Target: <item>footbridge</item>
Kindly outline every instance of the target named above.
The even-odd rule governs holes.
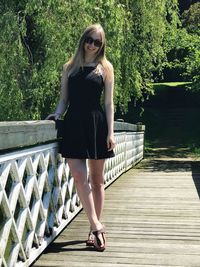
[[[85,246],[85,242],[89,228],[86,216],[82,208],[74,186],[73,178],[65,161],[57,152],[57,142],[54,122],[19,122],[1,123],[0,132],[0,145],[1,149],[0,164],[0,266],[5,267],[31,266],[38,267],[48,266],[71,267],[153,267],[200,267],[200,162],[196,159],[183,157],[176,153],[169,153],[168,148],[164,149],[148,158],[143,158],[144,138],[145,127],[141,125],[132,125],[120,122],[115,122],[115,134],[117,145],[115,150],[116,156],[106,161],[105,177],[106,197],[103,221],[106,227],[107,237],[107,249],[103,252],[97,252]]]
[[[80,201],[75,189],[74,180],[70,173],[66,160],[58,153],[57,133],[55,129],[55,123],[52,121],[30,121],[26,122],[0,122],[0,232],[0,266],[5,267],[30,266],[43,253],[50,243],[58,237],[64,229],[67,229],[69,225],[75,225],[75,217],[80,219],[82,215],[76,216],[82,209]],[[115,136],[116,140],[115,157],[107,159],[105,169],[105,187],[109,186],[122,174],[142,160],[143,156],[144,142],[144,126],[140,125],[134,125],[122,122],[115,122]],[[83,226],[80,225],[80,229],[76,232],[83,234]],[[71,263],[63,263],[67,266],[72,266]],[[77,241],[75,235],[72,243]],[[48,266],[54,266],[53,262]]]

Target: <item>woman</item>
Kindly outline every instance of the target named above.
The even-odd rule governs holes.
[[[115,146],[113,124],[114,111],[113,104],[113,93],[114,77],[112,64],[105,58],[105,36],[103,28],[99,24],[95,24],[88,27],[81,36],[77,50],[74,56],[64,65],[61,83],[61,97],[55,113],[48,116],[47,119],[57,119],[67,111],[64,117],[64,134],[60,147],[60,152],[67,160],[71,173],[74,178],[79,197],[89,220],[90,226],[90,230],[86,244],[94,246],[96,250],[101,251],[105,250],[106,244],[105,229],[100,221],[104,203],[104,171],[105,159],[114,156],[113,150]],[[101,96],[104,90],[104,99],[105,113],[100,104]],[[88,182],[87,175],[86,159],[88,159],[90,185]]]

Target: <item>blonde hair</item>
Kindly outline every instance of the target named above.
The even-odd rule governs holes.
[[[78,46],[76,51],[74,55],[64,66],[64,68],[68,70],[68,76],[76,74],[80,68],[80,67],[83,68],[85,61],[85,52],[84,48],[85,40],[91,33],[95,32],[99,32],[101,36],[101,40],[102,44],[98,51],[94,60],[94,63],[100,64],[104,67],[107,68],[108,64],[108,62],[105,55],[105,48],[106,46],[105,33],[101,25],[99,24],[94,24],[86,28],[79,40]]]

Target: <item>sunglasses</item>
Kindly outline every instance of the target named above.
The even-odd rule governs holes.
[[[101,47],[102,43],[101,41],[97,39],[93,39],[92,37],[86,37],[85,42],[86,43],[92,45],[90,44],[94,43],[94,46],[99,47]]]

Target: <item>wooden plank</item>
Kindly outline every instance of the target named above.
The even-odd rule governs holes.
[[[200,181],[194,183],[194,178],[192,166],[192,162],[183,160],[182,166],[179,158],[177,170],[175,172],[175,160],[171,166],[168,161],[159,161],[147,162],[149,167],[147,173],[144,162],[143,168],[132,169],[123,175],[113,184],[106,191],[106,197],[103,221],[106,225],[108,246],[105,252],[101,253],[95,251],[91,248],[85,247],[85,239],[87,235],[89,227],[85,213],[81,212],[75,219],[47,249],[33,266],[66,266],[75,267],[79,266],[112,267],[129,267],[133,266],[142,267],[156,266],[163,267],[169,266],[184,267],[200,267],[200,202],[198,192],[200,185]],[[167,172],[162,170],[167,167]],[[149,171],[155,169],[156,164],[156,171]]]

